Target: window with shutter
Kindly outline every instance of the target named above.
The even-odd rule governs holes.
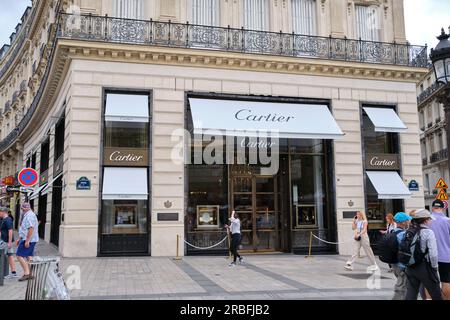
[[[245,29],[255,30],[268,31],[269,29],[269,0],[243,0],[243,19],[244,25],[243,25]]]
[[[378,7],[374,6],[369,6],[355,5],[356,23],[356,35],[358,39],[369,41],[379,41],[379,32],[380,28],[378,14]]]
[[[219,26],[220,8],[219,0],[191,0],[191,23],[194,24],[212,26]]]
[[[292,9],[291,7],[292,16],[293,32],[297,34],[308,35],[316,35],[316,0],[292,0]]]
[[[114,0],[113,7],[113,13],[114,17],[122,18],[137,19],[144,19],[144,0]]]

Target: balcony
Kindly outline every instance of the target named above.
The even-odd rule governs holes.
[[[427,128],[431,128],[433,125],[433,123],[431,122],[427,124]]]
[[[439,117],[435,119],[435,123],[437,124],[441,122],[441,118]]]
[[[419,106],[421,105],[433,96],[434,93],[439,90],[442,86],[442,84],[441,83],[437,83],[435,82],[417,97],[417,102]]]
[[[283,56],[313,58],[367,63],[384,64],[426,68],[428,64],[426,47],[407,44],[388,43],[339,38],[312,36],[296,34],[270,32],[209,26],[153,21],[114,18],[105,16],[61,14],[61,18],[58,33],[60,38],[158,46],[199,49],[217,50],[235,52]]]
[[[434,153],[430,156],[430,164],[431,164],[435,163],[439,161],[446,160],[448,155],[448,149],[443,149],[438,152]]]
[[[422,165],[425,166],[427,165],[427,158],[422,158]]]

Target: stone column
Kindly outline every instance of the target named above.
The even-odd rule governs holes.
[[[347,1],[345,0],[334,0],[330,2],[331,20],[331,37],[344,37],[346,33],[346,28],[347,18],[346,11],[347,5],[346,7]]]
[[[405,23],[404,12],[404,0],[393,0],[393,23],[394,37],[394,41],[398,42],[399,43],[405,43],[406,41]]]

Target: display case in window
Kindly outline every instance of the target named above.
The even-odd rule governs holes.
[[[198,205],[197,208],[197,229],[218,229],[219,227],[219,205]]]
[[[296,205],[296,228],[306,228],[317,227],[316,210],[316,205],[312,204],[310,205]]]
[[[115,204],[115,222],[114,227],[129,227],[127,228],[133,227],[137,227],[136,214],[137,216],[137,205],[135,204]]]

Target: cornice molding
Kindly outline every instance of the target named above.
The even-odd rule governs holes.
[[[94,42],[76,40],[60,39],[58,45],[67,50],[71,59],[81,59],[135,63],[179,65],[194,67],[220,68],[237,70],[284,73],[362,79],[409,82],[417,83],[429,71],[424,68],[416,68],[401,66],[363,63],[305,58],[300,58],[252,54],[245,54],[232,52],[182,48],[174,48]]]

